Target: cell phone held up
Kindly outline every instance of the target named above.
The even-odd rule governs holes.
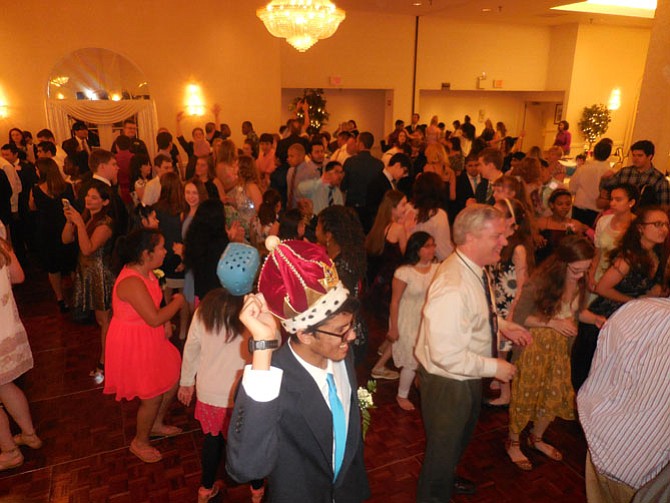
[[[64,198],[60,201],[62,201],[63,209],[67,209],[71,208],[71,204],[69,200],[65,198]]]

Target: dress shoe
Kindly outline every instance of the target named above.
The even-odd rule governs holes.
[[[476,493],[476,487],[475,483],[469,480],[459,476],[456,476],[454,479],[453,490],[454,494],[467,495],[472,495]]]

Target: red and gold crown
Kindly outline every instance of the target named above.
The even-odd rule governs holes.
[[[270,310],[281,322],[285,329],[291,334],[308,328],[326,319],[346,301],[349,293],[339,279],[335,266],[322,247],[315,244],[302,241],[291,240],[280,242],[276,239],[269,241],[269,254],[261,270],[258,285],[258,291],[263,294]]]

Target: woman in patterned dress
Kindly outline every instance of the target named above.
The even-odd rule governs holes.
[[[113,221],[107,213],[111,198],[110,190],[100,182],[89,188],[85,198],[85,211],[81,214],[68,204],[63,207],[66,220],[61,237],[64,244],[73,243],[76,239],[79,249],[78,262],[75,279],[73,305],[78,311],[85,312],[94,311],[96,321],[101,330],[101,351],[98,364],[90,374],[99,385],[104,379],[104,368],[106,335],[110,320],[111,296],[114,279],[110,266],[112,249]]]
[[[509,436],[506,443],[507,456],[522,470],[532,470],[532,465],[520,448],[520,434],[531,420],[534,424],[527,442],[530,447],[557,461],[562,459],[561,452],[543,440],[544,433],[555,417],[571,420],[575,418],[574,403],[574,394],[570,381],[570,339],[577,335],[577,320],[601,326],[605,319],[584,309],[586,300],[584,278],[594,254],[593,246],[585,237],[567,236],[558,243],[554,252],[533,274],[524,288],[514,313],[514,321],[529,328],[533,337],[533,344],[524,349],[516,364],[518,371],[513,383],[509,414]]]

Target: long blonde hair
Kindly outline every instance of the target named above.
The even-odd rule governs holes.
[[[378,256],[382,254],[384,249],[386,230],[392,221],[392,212],[399,204],[405,196],[401,191],[391,189],[387,191],[379,206],[377,214],[372,228],[366,238],[365,243],[365,248],[368,255],[374,256]]]

